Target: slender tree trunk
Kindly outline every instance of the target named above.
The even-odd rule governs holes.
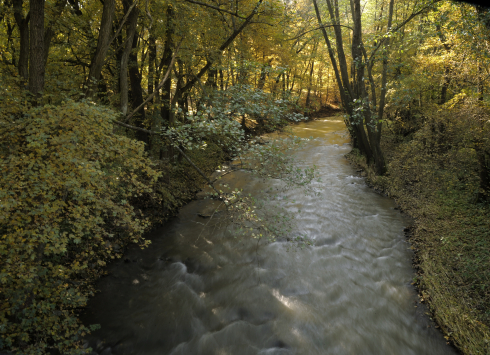
[[[51,41],[55,33],[52,22],[50,23],[49,23],[45,31],[44,38],[44,62],[43,64],[45,68],[48,59],[50,46],[51,45]],[[67,0],[57,0],[51,15],[52,18],[56,18],[60,17],[63,11],[66,6]]]
[[[289,89],[290,92],[293,92],[295,84],[296,76],[296,66],[295,68],[291,82],[291,85]]]
[[[352,79],[353,87],[350,91],[356,101],[356,107],[363,107],[364,115],[359,114],[359,111],[356,116],[354,111],[350,114],[351,120],[351,125],[358,141],[359,149],[366,157],[368,164],[372,164],[376,154],[375,149],[372,145],[373,134],[369,125],[373,123],[369,107],[369,99],[367,95],[364,80],[364,75],[365,65],[362,56],[362,34],[361,9],[360,0],[352,0],[351,7],[354,28],[352,38],[352,53],[353,61],[356,63],[354,75]],[[366,138],[366,132],[363,123],[366,124],[368,133]]]
[[[450,81],[450,77],[451,69],[449,65],[445,65],[444,70],[443,82],[441,88],[441,92],[440,97],[439,104],[444,104],[447,100],[447,92],[449,87]],[[436,23],[436,27],[439,38],[444,48],[448,54],[450,54],[449,53],[451,49],[451,45],[447,43],[446,37],[445,36],[440,25]]]
[[[286,96],[286,86],[287,88],[286,76],[285,72],[282,72],[282,97],[285,98]]]
[[[29,29],[30,11],[24,18],[23,11],[23,0],[13,0],[12,3],[13,3],[14,17],[18,26],[20,35],[20,49],[18,63],[18,70],[19,74],[23,80],[27,83],[29,76]]]
[[[165,40],[164,50],[161,62],[159,68],[159,72],[165,72],[170,64],[171,60],[173,56],[173,44],[174,22],[174,15],[173,8],[170,3],[167,7],[167,24]],[[162,89],[162,101],[161,114],[164,124],[170,125],[171,121],[171,89],[172,81],[170,76],[168,81],[167,80]]]
[[[308,107],[310,106],[310,96],[312,83],[312,79],[314,70],[314,60],[312,60],[311,64],[311,68],[310,70],[308,87],[306,99],[305,105]]]
[[[138,107],[144,102],[143,97],[143,90],[141,84],[142,79],[138,67],[137,49],[138,41],[137,34],[133,35],[132,46],[132,51],[130,52],[129,59],[128,72],[130,80],[131,88],[130,96],[131,98],[131,102],[133,107]],[[143,128],[146,116],[144,108],[137,113],[139,114],[135,116],[135,125]],[[141,131],[136,136],[137,139],[146,143],[145,149],[149,149],[149,137],[148,133]]]
[[[97,86],[96,82],[99,81],[107,53],[110,45],[110,41],[112,30],[112,26],[115,9],[115,0],[105,0],[103,6],[103,10],[96,51],[91,62],[87,85],[87,96],[91,97],[95,91]]]
[[[374,131],[371,125],[373,140],[372,144],[375,156],[375,166],[377,174],[381,175],[386,172],[386,165],[382,151],[380,145],[381,140],[382,122],[385,107],[387,78],[388,53],[387,53],[390,43],[390,39],[388,38],[385,44],[385,52],[383,60],[382,77],[381,89],[380,96],[377,121],[376,126],[376,130]],[[391,31],[392,25],[394,2],[394,0],[390,0],[388,14],[388,23],[387,25],[388,31]]]
[[[260,91],[261,90],[264,88],[267,72],[266,74],[266,68],[270,67],[271,66],[267,63],[265,64],[263,64],[261,68],[260,78],[259,78],[257,87]]]
[[[449,66],[445,66],[444,76],[443,79],[443,83],[441,89],[440,99],[439,104],[444,104],[447,100],[447,93],[449,86],[450,82],[450,78],[449,76],[451,71]]]
[[[223,91],[224,89],[224,81],[223,70],[221,69],[219,69],[219,82],[220,90]]]
[[[156,41],[154,36],[153,33],[150,33],[149,40],[148,71],[148,94],[150,95],[152,94],[154,90],[155,70],[157,53],[156,50]]]
[[[316,0],[312,0],[314,5],[315,11],[319,25],[321,26],[321,31],[327,45],[329,55],[335,75],[339,89],[342,101],[344,105],[346,110],[351,110],[350,102],[353,101],[346,97],[346,93],[343,88],[343,84],[338,66],[337,65],[337,60],[334,51],[327,33],[324,27],[318,7]],[[348,77],[346,82],[348,83]],[[345,62],[345,55],[344,60]]]
[[[326,100],[326,104],[330,103],[329,102],[329,96],[330,80],[330,70],[328,67],[327,72],[327,85]]]
[[[137,7],[134,7],[129,15],[128,20],[126,24],[126,38],[123,52],[121,57],[120,66],[120,108],[121,112],[124,116],[128,113],[128,63],[130,54],[133,48],[133,40],[136,30],[137,23],[138,17],[138,11]],[[123,4],[125,12],[127,12],[131,5],[128,0],[124,0]]]
[[[30,21],[30,36],[29,81],[29,90],[35,98],[36,104],[40,104],[41,102],[42,92],[44,88],[45,69],[44,68],[44,12],[45,0],[30,0],[30,12],[31,16]]]

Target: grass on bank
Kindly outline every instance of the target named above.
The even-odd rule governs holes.
[[[486,166],[488,170],[488,147],[489,143],[488,110],[473,101],[461,100],[433,110],[429,115],[409,115],[390,122],[384,127],[382,147],[386,155],[388,172],[384,177],[376,176],[356,150],[350,153],[349,159],[363,168],[368,179],[374,186],[396,200],[402,209],[414,218],[410,241],[415,252],[415,263],[419,270],[418,285],[421,296],[429,305],[434,317],[442,328],[447,338],[466,354],[490,354],[490,206],[488,202],[477,202],[480,191],[480,166],[477,154],[486,153]]]

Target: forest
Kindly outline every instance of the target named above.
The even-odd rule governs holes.
[[[144,234],[162,223],[201,189],[216,166],[251,146],[250,138],[340,109],[354,148],[348,158],[363,168],[363,173],[373,186],[394,199],[414,220],[410,235],[418,276],[413,280],[446,338],[465,354],[488,354],[490,338],[490,92],[490,10],[484,7],[445,0],[78,0],[1,0],[0,11],[0,350],[21,354],[84,354],[83,338],[96,327],[82,324],[78,317],[95,291],[94,282],[102,276],[107,263],[121,257],[129,242],[151,248]]]

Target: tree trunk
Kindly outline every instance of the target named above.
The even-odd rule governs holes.
[[[150,33],[149,40],[149,54],[148,59],[149,57],[148,68],[148,94],[150,95],[153,93],[154,89],[155,72],[156,64],[156,59],[157,55],[156,48],[156,41],[154,36],[153,33]]]
[[[445,65],[445,67],[443,79],[443,84],[442,84],[440,97],[439,104],[444,104],[447,100],[447,92],[450,82],[450,76],[451,70],[449,65]],[[436,29],[440,40],[443,45],[443,46],[447,53],[449,53],[452,46],[448,44],[445,36],[440,25],[436,23]]]
[[[120,64],[120,75],[119,79],[120,87],[120,107],[121,113],[125,116],[128,111],[128,63],[130,54],[133,48],[133,40],[136,30],[137,23],[138,17],[138,11],[137,7],[134,7],[129,15],[128,20],[126,24],[126,39],[124,45],[124,49],[122,53]],[[131,5],[128,0],[123,0],[124,11],[127,12]],[[134,106],[137,107],[138,105]]]
[[[441,89],[440,99],[439,104],[444,104],[447,100],[447,92],[449,87],[450,81],[450,76],[449,78],[450,73],[450,69],[449,66],[445,66],[445,70],[443,79],[443,83]]]
[[[167,6],[167,22],[165,42],[163,55],[159,67],[159,72],[165,72],[170,64],[173,54],[173,45],[174,21],[173,16],[174,16],[172,4]],[[167,80],[162,89],[162,101],[161,114],[164,124],[170,125],[171,121],[171,85],[172,81],[170,76],[168,81]]]
[[[115,0],[104,0],[103,10],[96,51],[91,62],[87,85],[87,96],[91,97],[96,90],[97,82],[100,78],[106,55],[109,48],[115,9]]]
[[[18,26],[20,34],[20,50],[18,62],[18,70],[19,74],[24,81],[27,82],[29,77],[28,64],[29,66],[29,29],[30,11],[25,18],[23,12],[23,0],[13,0],[14,17]]]
[[[141,77],[138,68],[137,51],[138,39],[136,33],[133,37],[132,44],[132,51],[130,52],[128,69],[131,87],[131,102],[133,107],[138,107],[144,102],[143,97],[143,90],[141,84]],[[136,126],[143,128],[145,120],[145,110],[141,109],[135,117],[134,121]],[[136,135],[137,139],[146,143],[145,149],[149,149],[149,136],[147,132],[139,131]]]
[[[270,65],[267,63],[265,64],[263,64],[261,68],[260,78],[259,78],[257,87],[260,91],[261,90],[264,88],[267,72],[266,74],[266,67],[267,69]]]
[[[309,77],[309,81],[307,93],[305,105],[307,107],[311,106],[310,105],[310,96],[312,83],[312,79],[314,70],[314,60],[312,60],[311,65],[311,67]]]
[[[218,74],[219,74],[219,86],[221,91],[225,90],[224,89],[224,78],[223,71],[220,67]]]
[[[44,12],[45,0],[30,0],[30,31],[29,76],[29,90],[34,97],[35,104],[41,104],[42,92],[44,88],[44,79],[45,75],[44,64]]]

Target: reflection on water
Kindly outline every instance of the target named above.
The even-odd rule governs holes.
[[[425,354],[429,355],[453,353],[429,321],[417,312],[416,295],[410,284],[413,274],[410,262],[411,255],[402,230],[409,222],[395,209],[392,201],[371,191],[343,157],[350,149],[343,121],[326,119],[294,126],[293,130],[298,136],[315,138],[296,156],[305,167],[314,164],[319,167],[322,181],[314,183],[319,195],[306,197],[301,191],[287,191],[288,198],[297,201],[288,208],[297,215],[298,229],[312,240],[313,245],[303,250],[287,251],[290,244],[281,242],[256,247],[256,242],[236,239],[224,232],[219,218],[205,219],[198,215],[210,202],[205,200],[195,201],[183,208],[179,215],[152,236],[152,246],[147,250],[131,249],[123,260],[110,266],[110,275],[100,282],[101,293],[92,300],[84,320],[87,324],[100,323],[102,328],[91,336],[90,344],[104,354],[299,354]],[[275,183],[254,180],[244,172],[225,176],[224,182],[242,187],[246,191],[260,191]]]

